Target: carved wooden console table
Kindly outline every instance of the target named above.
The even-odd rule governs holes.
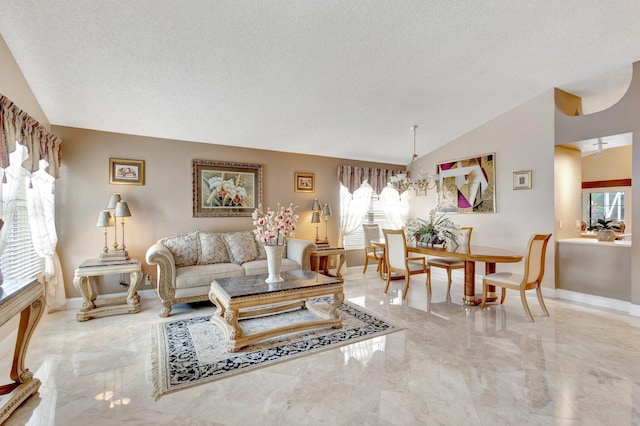
[[[0,325],[4,324],[19,313],[20,319],[10,377],[13,383],[0,386],[0,423],[4,422],[27,398],[38,392],[41,383],[24,365],[28,344],[35,328],[42,315],[45,304],[43,284],[36,280],[12,280],[4,282],[0,288]]]

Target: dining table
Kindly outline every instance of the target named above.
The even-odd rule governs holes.
[[[423,245],[407,245],[407,252],[431,256],[447,257],[458,258],[464,261],[464,289],[463,304],[473,306],[481,303],[481,296],[476,297],[475,292],[475,262],[485,262],[485,274],[496,273],[496,263],[517,263],[523,259],[523,255],[514,251],[495,247],[474,245],[461,245],[456,248],[448,248],[439,246]],[[489,286],[487,301],[494,301],[497,299],[494,286]],[[385,245],[384,241],[372,241],[372,245],[385,249]]]

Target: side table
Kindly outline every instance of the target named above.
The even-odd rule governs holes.
[[[137,313],[141,311],[140,299],[137,290],[142,280],[142,272],[140,263],[137,258],[119,262],[101,262],[96,259],[85,260],[76,270],[73,283],[76,289],[81,293],[83,300],[82,306],[76,317],[80,322],[99,317],[124,313]],[[101,275],[130,273],[130,283],[126,296],[98,299],[95,278]]]
[[[324,275],[337,278],[340,282],[344,282],[340,271],[346,259],[346,250],[342,247],[319,247],[316,251],[311,253],[311,268],[318,273],[322,273]],[[328,263],[329,257],[334,255],[338,257],[338,261],[335,275],[331,274],[329,271]]]

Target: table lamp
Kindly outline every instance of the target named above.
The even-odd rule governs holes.
[[[119,201],[116,205],[115,210],[115,215],[116,219],[121,217],[122,233],[122,247],[121,251],[124,255],[124,257],[127,261],[129,258],[128,253],[127,253],[125,244],[124,227],[125,224],[124,217],[131,217],[131,215],[127,202],[123,201]]]
[[[105,253],[108,253],[109,251],[107,240],[107,228],[115,225],[113,218],[108,210],[104,210],[99,213],[97,222],[95,227],[103,227],[104,241],[104,246],[102,251],[101,256]]]
[[[115,210],[117,203],[121,201],[121,196],[117,193],[112,193],[109,198],[106,208],[108,210]],[[114,243],[113,245],[114,251],[118,251],[117,234],[117,227],[114,227]]]
[[[320,212],[319,210],[317,211],[313,211],[311,221],[311,223],[319,223],[321,222],[320,217]],[[319,242],[318,226],[316,226],[316,232],[315,241],[318,242]]]
[[[325,203],[322,209],[322,215],[324,216],[325,224],[325,241],[329,242],[328,241],[328,219],[330,215],[331,217],[331,209],[329,205]]]

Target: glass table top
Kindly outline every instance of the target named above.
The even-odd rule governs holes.
[[[280,273],[284,281],[273,283],[266,283],[267,274],[232,277],[217,279],[214,281],[222,291],[224,291],[231,298],[241,297],[290,290],[319,286],[324,286],[334,284],[339,284],[340,280],[320,274],[310,270],[294,270]]]

